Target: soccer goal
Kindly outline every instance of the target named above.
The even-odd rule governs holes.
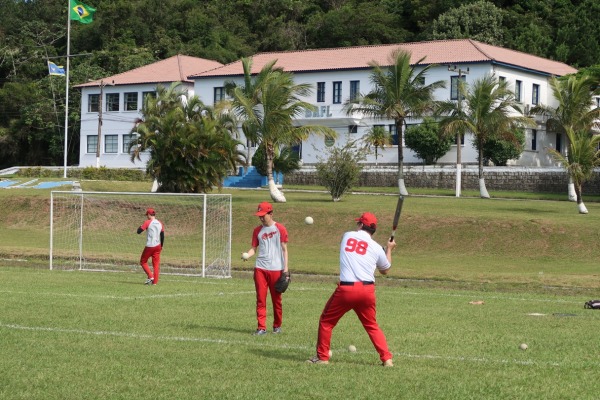
[[[139,259],[146,242],[146,232],[137,235],[137,229],[146,219],[145,212],[147,208],[155,209],[157,219],[163,223],[165,231],[165,240],[161,258],[161,273],[169,274],[194,275],[205,277],[231,277],[231,194],[178,194],[52,191],[50,217],[50,269],[111,270],[119,271],[140,270]]]

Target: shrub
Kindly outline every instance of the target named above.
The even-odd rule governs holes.
[[[329,154],[326,160],[321,159],[316,165],[318,183],[323,185],[330,193],[334,202],[339,201],[344,193],[357,184],[362,170],[360,163],[365,158],[360,151],[354,147],[354,142],[350,142],[343,147],[334,147],[327,149]]]

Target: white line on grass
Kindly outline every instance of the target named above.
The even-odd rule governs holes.
[[[488,296],[484,293],[474,294],[461,294],[439,293],[434,293],[430,292],[424,293],[399,291],[400,294],[416,295],[421,296],[455,297],[468,298],[472,298],[475,296],[481,298],[499,300],[524,301],[531,301],[551,303],[576,304],[580,304],[580,301],[572,301],[556,299],[551,299],[527,298],[508,297],[496,296]]]
[[[106,331],[91,331],[79,329],[70,329],[47,327],[26,326],[14,324],[6,324],[0,322],[0,328],[27,331],[60,333],[86,335],[122,337],[126,338],[160,340],[179,342],[196,342],[235,345],[266,347],[285,349],[290,349],[312,351],[315,347],[309,346],[268,343],[261,340],[257,341],[247,341],[216,339],[206,338],[169,336],[156,336],[148,334],[142,334],[122,332]],[[434,360],[461,362],[486,363],[513,364],[527,366],[572,367],[572,365],[562,364],[557,362],[543,361],[504,359],[497,360],[479,357],[462,357],[456,356],[422,355],[406,353],[394,353],[396,357],[401,358],[402,357],[415,359]],[[600,363],[592,363],[595,365],[600,366]]]

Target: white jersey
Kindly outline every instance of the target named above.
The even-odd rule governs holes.
[[[164,231],[164,227],[160,221],[156,219],[149,219],[144,222],[141,227],[142,230],[147,230],[147,238],[146,247],[157,247],[160,243],[160,233]]]
[[[340,248],[340,281],[349,282],[365,281],[374,282],[375,278],[374,275],[375,269],[384,270],[389,269],[391,265],[387,258],[384,250],[371,236],[367,231],[360,230],[346,232],[343,236]]]
[[[257,248],[258,252],[255,264],[256,268],[273,271],[285,270],[285,261],[282,244],[288,242],[288,236],[287,229],[281,224],[275,222],[270,226],[259,226],[254,229],[252,239],[252,246]]]

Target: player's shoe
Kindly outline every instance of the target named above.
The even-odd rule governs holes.
[[[145,281],[145,285],[149,285],[153,284],[154,279],[153,278],[149,278]]]
[[[256,336],[261,336],[267,334],[267,331],[264,329],[258,329],[252,334]]]
[[[393,367],[394,365],[392,359],[387,359],[389,360],[384,361],[382,364],[383,367]]]
[[[309,363],[314,364],[320,364],[325,365],[329,363],[329,361],[325,360],[321,360],[317,357],[319,356],[315,356],[310,359],[306,361]]]
[[[282,333],[282,331],[281,327],[275,327],[274,329],[273,327],[273,332],[274,334],[278,334]]]

